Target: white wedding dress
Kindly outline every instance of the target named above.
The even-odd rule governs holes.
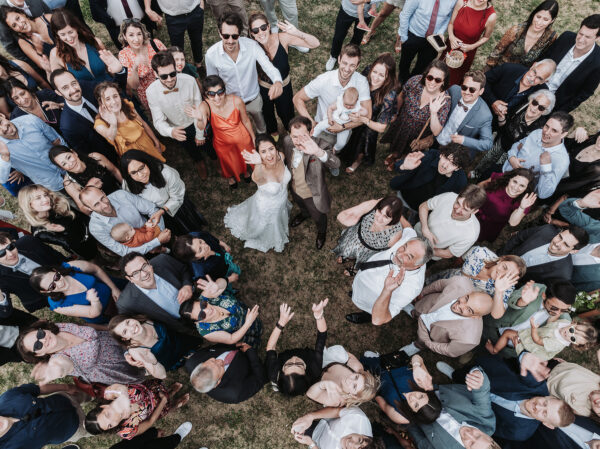
[[[256,193],[242,203],[228,208],[224,221],[225,225],[235,237],[245,241],[245,247],[256,249],[265,253],[273,248],[277,252],[282,252],[286,243],[288,243],[288,229],[289,213],[292,207],[288,199],[287,186],[291,179],[290,171],[285,167],[283,178],[281,183],[274,181],[260,185]]]

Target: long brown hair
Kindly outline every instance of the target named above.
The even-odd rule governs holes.
[[[517,168],[504,173],[503,175],[491,181],[484,187],[486,192],[493,192],[501,189],[505,189],[509,183],[511,179],[517,176],[522,176],[528,180],[527,188],[517,197],[512,199],[512,203],[520,202],[525,195],[534,191],[536,187],[535,175],[531,169],[523,168]]]
[[[61,40],[58,36],[58,32],[68,26],[71,26],[77,33],[80,41],[93,47],[98,51],[102,49],[87,26],[82,23],[81,20],[70,11],[62,8],[53,11],[52,17],[50,23],[52,32],[55,38],[58,58],[61,58],[65,65],[70,64],[76,70],[81,70],[85,65],[85,61],[79,58],[75,49]]]
[[[383,65],[386,69],[386,77],[381,87],[374,92],[375,104],[382,104],[386,95],[392,90],[397,90],[397,81],[395,64],[395,60],[393,56],[389,51],[381,54],[374,60],[369,69],[367,77],[368,79],[374,67],[378,64]]]
[[[103,94],[108,88],[112,88],[116,89],[119,94],[121,98],[121,110],[126,116],[130,120],[134,120],[137,115],[134,108],[131,103],[129,103],[123,99],[123,96],[119,87],[116,83],[107,81],[99,83],[94,90],[94,95],[98,103],[98,104],[102,104],[102,98]]]

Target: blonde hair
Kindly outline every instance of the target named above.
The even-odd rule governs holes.
[[[343,399],[343,407],[349,407],[358,406],[364,403],[372,400],[375,396],[381,384],[380,378],[367,371],[360,371],[359,373],[364,377],[364,388],[355,395],[346,393],[342,395]]]
[[[70,205],[67,199],[62,193],[54,192],[41,185],[34,184],[23,187],[18,194],[18,200],[19,206],[31,226],[45,226],[51,223],[47,217],[40,217],[36,211],[35,212],[31,206],[31,202],[36,192],[41,191],[45,192],[50,198],[52,211],[58,215],[74,218],[75,214],[71,210]]]
[[[129,230],[130,225],[126,223],[118,223],[111,228],[110,234],[113,239],[118,242],[123,243],[127,241],[126,234]]]
[[[575,326],[576,330],[580,331],[577,333],[581,333],[584,339],[584,343],[580,344],[572,344],[573,348],[580,352],[587,351],[594,347],[598,340],[598,332],[595,327],[591,324],[587,322],[574,320],[571,325]]]
[[[359,93],[357,89],[353,87],[348,87],[343,93],[343,97],[345,101],[355,103],[358,101],[359,97]]]

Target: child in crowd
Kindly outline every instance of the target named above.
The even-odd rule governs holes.
[[[365,23],[364,9],[365,3],[360,3],[362,4],[357,5],[357,12],[359,23],[357,26],[358,29],[369,32],[371,31],[369,26]],[[377,11],[376,3],[382,2],[384,0],[370,0],[370,8],[367,13],[372,17],[377,17],[378,14]]]
[[[531,327],[520,330],[508,329],[504,331],[494,346],[489,339],[486,344],[486,348],[491,354],[496,354],[503,349],[511,342],[518,356],[523,350],[532,353],[543,360],[550,360],[564,349],[572,344],[578,349],[584,349],[589,345],[597,343],[598,332],[591,324],[584,322],[578,322],[551,317],[543,326],[539,327],[532,316],[530,320]]]
[[[160,233],[160,228],[157,226],[150,227],[144,226],[140,228],[134,228],[126,223],[117,223],[111,230],[111,237],[116,241],[128,247],[133,248],[138,247],[156,238]]]
[[[328,108],[327,113],[328,118],[321,121],[315,126],[313,135],[316,137],[336,122],[342,126],[351,121],[350,114],[357,114],[363,116],[367,116],[367,111],[360,106],[359,98],[359,94],[357,89],[353,87],[349,87],[338,96],[335,103],[331,104]],[[336,134],[336,143],[334,147],[334,152],[340,152],[346,144],[350,135],[350,130],[345,129]]]
[[[177,72],[186,74],[192,76],[198,80],[199,76],[198,72],[196,68],[193,64],[187,63],[185,59],[185,55],[183,51],[180,47],[176,46],[171,46],[166,50],[171,53],[175,61],[175,67]]]

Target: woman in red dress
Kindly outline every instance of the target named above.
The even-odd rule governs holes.
[[[488,41],[492,34],[495,26],[497,16],[490,0],[459,0],[454,9],[451,20],[448,26],[449,46],[452,50],[457,49],[461,50],[465,54],[465,58],[461,66],[457,68],[450,68],[450,85],[459,84],[461,83],[465,73],[469,70],[473,62],[477,49],[486,42]],[[446,57],[447,50],[442,53],[441,59]]]

